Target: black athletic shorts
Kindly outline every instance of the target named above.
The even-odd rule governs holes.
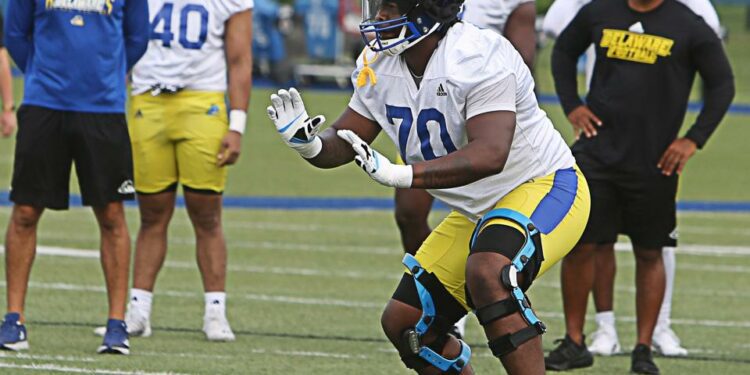
[[[676,197],[678,185],[678,176],[648,175],[638,175],[619,173],[603,166],[596,160],[586,155],[576,154],[577,163],[588,181],[591,197],[591,212],[587,226],[579,242],[603,244],[616,242],[619,233],[629,236],[633,244],[640,247],[651,248],[674,247],[677,243],[676,218]]]
[[[134,198],[132,151],[125,115],[60,111],[37,106],[23,105],[18,111],[18,131],[16,141],[15,158],[10,198],[14,203],[54,209],[68,209],[69,185],[72,161],[75,163],[83,205],[98,207],[110,203]]]

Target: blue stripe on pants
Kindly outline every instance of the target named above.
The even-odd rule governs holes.
[[[577,194],[578,186],[578,177],[574,168],[558,170],[555,174],[552,188],[541,201],[533,213],[531,217],[532,222],[539,228],[542,233],[547,234],[553,231],[565,217],[574,203]]]

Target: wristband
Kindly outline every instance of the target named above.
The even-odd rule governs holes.
[[[320,137],[316,136],[308,143],[300,146],[295,147],[296,151],[305,159],[311,159],[317,156],[321,152],[322,148],[322,141]]]
[[[237,132],[242,135],[245,132],[247,119],[247,114],[244,110],[232,109],[229,114],[229,130]]]
[[[413,180],[413,166],[411,165],[401,166],[396,164],[394,170],[394,175],[392,179],[392,186],[399,188],[411,188]]]

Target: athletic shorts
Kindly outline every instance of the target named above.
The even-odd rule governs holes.
[[[585,243],[607,244],[616,242],[618,234],[626,234],[635,246],[651,248],[673,247],[677,245],[676,219],[676,197],[678,186],[678,175],[664,176],[660,174],[651,176],[638,176],[613,172],[604,168],[594,160],[584,156],[577,156],[581,168],[588,181],[591,192],[591,216],[580,242]]]
[[[63,111],[23,104],[17,113],[19,127],[16,139],[15,157],[10,200],[17,204],[54,209],[67,209],[69,205],[69,190],[71,166],[75,163],[83,205],[99,207],[112,202],[132,199],[134,195],[131,146],[124,114],[110,114]]]
[[[220,168],[216,165],[222,139],[228,131],[228,117],[224,93],[220,92],[204,92],[184,90],[173,94],[166,93],[156,96],[146,93],[131,98],[129,110],[129,126],[132,142],[135,173],[135,187],[138,193],[152,194],[175,189],[178,183],[186,189],[194,191],[212,193],[222,193],[225,187],[227,172],[226,167]]]
[[[536,278],[540,276],[572,250],[582,234],[589,215],[590,204],[588,187],[584,176],[578,169],[571,168],[562,170],[547,176],[531,180],[519,186],[500,200],[494,207],[511,209],[529,217],[541,232],[542,249],[544,257]],[[477,224],[454,210],[435,228],[417,252],[416,258],[427,271],[434,274],[445,288],[466,311],[470,311],[470,305],[467,301],[465,279],[466,267],[471,237]],[[485,225],[508,225],[522,231],[516,224],[504,219],[494,219]]]

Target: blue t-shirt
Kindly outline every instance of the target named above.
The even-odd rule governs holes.
[[[146,51],[149,33],[148,8],[147,0],[9,0],[5,28],[5,44],[11,56],[25,75],[24,104],[35,105],[58,110],[100,113],[124,113],[126,97],[126,74]]]

